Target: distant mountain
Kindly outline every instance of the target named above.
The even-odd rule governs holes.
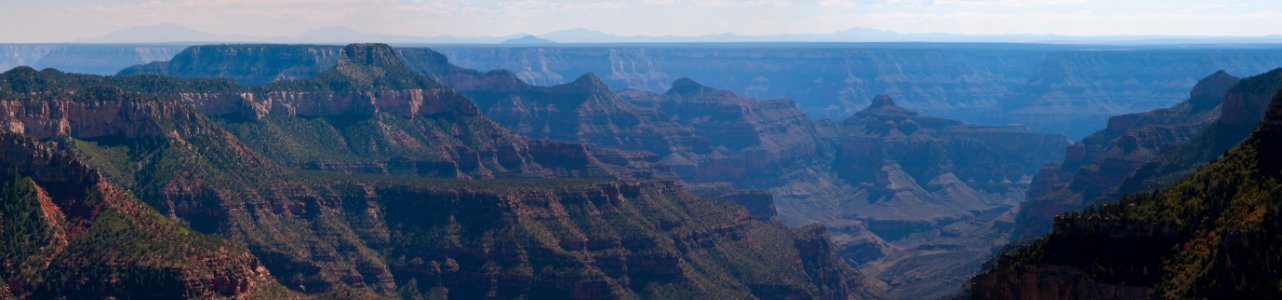
[[[1126,44],[1235,43],[1276,43],[1278,36],[1223,37],[1205,36],[1076,36],[1041,34],[1020,34],[978,35],[943,33],[906,33],[862,27],[852,27],[847,29],[826,33],[802,33],[759,35],[724,33],[720,34],[680,36],[670,35],[619,35],[583,28],[575,28],[549,32],[539,36],[566,43],[682,43],[705,42],[954,42],[969,43],[986,42],[1007,43]]]
[[[519,38],[510,39],[502,41],[500,44],[513,45],[539,45],[556,44],[557,42],[547,39],[541,38],[531,35],[527,35]]]
[[[102,36],[80,40],[77,42],[94,43],[186,43],[209,42],[242,42],[264,40],[260,37],[219,35],[196,30],[175,23],[163,23],[159,24],[126,28]]]
[[[581,28],[576,28],[572,29],[568,29],[551,32],[539,35],[544,38],[557,41],[574,43],[578,43],[596,41],[615,41],[620,40],[621,37],[603,32]]]
[[[347,27],[339,26],[314,29],[294,36],[221,35],[196,30],[182,25],[171,23],[159,24],[126,28],[105,35],[75,41],[82,43],[112,43],[116,44],[163,43],[180,43],[187,44],[210,43],[306,43],[339,44],[366,42],[399,43],[411,44],[418,43],[497,43],[504,40],[521,37],[523,35],[459,37],[446,35],[436,36],[395,35],[360,31]]]
[[[397,35],[393,35],[358,31],[352,28],[338,26],[340,27],[331,27],[321,28],[305,32],[296,37],[289,38],[285,38],[286,42],[309,43],[326,43],[331,44],[354,43],[408,43],[421,42],[424,38],[415,36]]]
[[[73,72],[102,75],[114,74],[124,68],[134,65],[170,59],[185,48],[186,44],[155,44],[151,45],[123,44],[100,45],[96,44],[0,44],[0,70],[7,70],[21,66],[27,66],[39,69],[50,68]]]
[[[1020,43],[1157,45],[1164,44],[1269,44],[1276,43],[1280,36],[1219,37],[1207,36],[1073,36],[1020,34],[998,35],[975,35],[944,33],[901,33],[893,31],[859,27],[852,27],[847,29],[825,33],[806,33],[755,35],[730,33],[680,36],[674,35],[620,35],[582,28],[566,29],[540,34],[539,38],[565,43],[699,43],[768,42],[905,42]],[[406,35],[394,35],[361,31],[341,26],[320,28],[303,33],[297,36],[272,36],[222,35],[195,30],[175,23],[163,23],[152,25],[125,28],[102,36],[82,39],[76,42],[95,43],[193,43],[197,42],[214,43],[222,42],[281,43],[322,43],[337,44],[359,42],[376,42],[410,44],[463,43],[502,43],[509,40],[524,38],[530,34],[514,34],[498,36]]]

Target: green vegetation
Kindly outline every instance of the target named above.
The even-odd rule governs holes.
[[[38,70],[28,67],[18,67],[0,74],[0,95],[11,94],[32,94],[75,91],[98,87],[110,87],[126,92],[153,95],[173,96],[179,93],[232,93],[284,91],[341,91],[422,89],[442,88],[443,86],[420,73],[404,65],[400,57],[391,47],[381,44],[351,45],[343,49],[338,65],[308,78],[280,81],[257,87],[243,87],[228,79],[214,79],[182,78],[158,75],[104,76],[66,73],[53,69]],[[93,99],[109,99],[97,97],[89,97]]]
[[[861,292],[863,288],[844,284],[859,275],[833,255],[821,233],[797,233],[780,225],[752,221],[743,209],[729,202],[694,196],[674,182],[590,178],[604,173],[582,147],[524,140],[480,116],[449,114],[404,117],[388,113],[309,118],[278,114],[250,120],[210,120],[185,105],[132,107],[153,129],[125,134],[55,136],[40,144],[0,143],[0,150],[53,148],[32,157],[56,157],[55,161],[2,175],[16,179],[0,187],[6,201],[0,216],[0,237],[6,238],[0,278],[21,277],[20,296],[82,298],[142,298],[283,297],[299,291],[309,296],[343,298],[566,298],[577,293],[633,298],[775,298],[795,295],[818,298]],[[175,101],[178,92],[367,91],[379,89],[440,88],[435,82],[404,67],[387,45],[348,46],[337,66],[310,79],[279,82],[249,89],[219,80],[178,79],[158,76],[102,77],[18,69],[0,76],[0,90],[20,93],[19,106],[38,101]],[[77,235],[45,261],[49,267],[28,272],[21,267],[55,237],[47,223],[32,195],[34,188],[45,186]],[[65,171],[76,182],[55,182],[21,177]]]
[[[1080,273],[1080,281],[1154,288],[1159,297],[1178,299],[1270,299],[1282,297],[1282,269],[1275,268],[1282,262],[1282,218],[1282,159],[1275,156],[1282,151],[1281,98],[1275,96],[1269,117],[1247,140],[1216,160],[1169,188],[1154,192],[1129,195],[1113,203],[1091,207],[1086,211],[1067,214],[1057,218],[1055,232],[1041,240],[1004,253],[990,271],[981,277],[1028,270],[1035,266],[1067,266]]]
[[[284,78],[305,78],[334,66],[343,47],[337,46],[262,44],[239,44],[237,45],[201,45],[188,47],[169,61],[160,61],[131,67],[121,71],[119,75],[129,75],[148,74],[195,78],[201,77],[230,79],[248,86],[256,86]],[[234,47],[237,51],[224,51]]]
[[[0,137],[0,147],[11,159],[0,162],[5,180],[0,185],[0,274],[14,295],[25,298],[191,298],[226,297],[234,294],[255,295],[263,297],[286,296],[291,292],[271,284],[269,275],[253,270],[256,260],[241,246],[195,232],[162,216],[127,193],[101,181],[66,153],[50,150],[23,137],[4,135]],[[210,279],[216,277],[227,281],[223,284]],[[15,158],[32,157],[26,160]]]
[[[0,74],[0,89],[19,94],[31,94],[76,91],[89,88],[100,87],[112,87],[123,91],[146,94],[171,95],[181,92],[193,93],[198,92],[233,92],[246,91],[230,80],[212,79],[184,79],[154,75],[124,76],[103,76],[66,73],[53,69],[48,69],[37,71],[29,67],[19,67]],[[91,97],[89,99],[111,99]]]
[[[49,258],[41,254],[51,252],[55,242],[51,225],[59,221],[47,219],[41,212],[40,204],[37,198],[36,188],[30,178],[18,177],[16,172],[10,171],[9,178],[0,184],[0,222],[0,277],[12,280],[20,278],[33,278],[43,266],[44,260]]]
[[[390,46],[382,44],[356,44],[345,47],[336,67],[319,73],[307,79],[274,82],[263,86],[260,90],[283,91],[345,91],[389,89],[393,90],[438,88],[442,86],[420,73],[405,66],[400,57]]]

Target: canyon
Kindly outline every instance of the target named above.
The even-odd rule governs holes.
[[[1242,79],[1222,94],[1221,116],[1198,135],[1179,146],[1181,154],[1158,159],[1150,170],[1187,170],[1188,174],[1156,190],[1126,195],[1114,200],[1095,204],[1084,210],[1055,216],[1050,233],[1002,253],[985,272],[971,280],[969,296],[976,299],[1187,298],[1278,298],[1277,272],[1268,267],[1279,259],[1275,251],[1280,246],[1276,232],[1278,225],[1277,179],[1282,169],[1277,157],[1279,125],[1282,120],[1282,94],[1278,94],[1277,71]],[[1196,105],[1199,94],[1195,91],[1189,103]],[[1192,170],[1189,165],[1202,165]]]
[[[1235,83],[1232,76],[1220,71],[1195,87],[1191,101],[1167,110],[1113,118],[1108,129],[1071,147],[1063,136],[1034,133],[1016,125],[970,125],[902,108],[890,95],[873,96],[868,105],[841,122],[812,119],[791,99],[757,100],[681,77],[671,83],[668,90],[657,93],[642,89],[612,90],[607,80],[588,72],[569,83],[543,86],[528,83],[516,72],[501,70],[484,72],[457,66],[446,54],[422,48],[403,48],[396,50],[409,66],[474,100],[478,110],[502,126],[521,135],[622,150],[633,160],[625,165],[663,166],[688,183],[697,194],[729,196],[752,210],[758,219],[774,220],[792,226],[820,223],[832,231],[835,250],[864,273],[887,287],[890,298],[940,297],[962,286],[967,276],[983,269],[981,264],[1008,242],[1038,235],[1051,216],[1085,206],[1082,200],[1053,200],[1058,186],[1077,188],[1085,185],[1054,182],[1072,179],[1073,172],[1094,172],[1101,169],[1075,160],[1100,161],[1121,180],[1171,146],[1190,139],[1219,113],[1217,95]],[[156,73],[199,78],[234,78],[245,71],[218,58],[223,53],[311,58],[259,70],[256,77],[240,81],[267,80],[306,66],[307,59],[326,66],[326,57],[307,55],[326,51],[305,48],[227,49],[209,45],[197,51],[189,50],[169,61],[131,68],[121,74],[156,68]],[[726,188],[759,192],[774,200],[752,200]],[[1070,159],[1045,170],[1043,165],[1066,157]],[[1126,192],[1118,188],[1100,199]],[[164,68],[166,64],[198,67]],[[241,57],[250,61],[266,61],[261,58]],[[1078,178],[1099,178],[1091,173]],[[1025,204],[1025,196],[1038,198]]]
[[[1142,46],[928,43],[803,43],[737,44],[525,46],[489,46],[441,45],[432,47],[462,67],[483,70],[509,70],[530,84],[549,85],[568,83],[584,72],[598,74],[611,89],[667,90],[675,79],[686,77],[749,97],[766,99],[791,97],[803,111],[817,118],[840,120],[866,107],[876,95],[885,94],[900,100],[900,105],[922,113],[984,125],[1022,124],[1035,131],[1062,134],[1076,140],[1104,126],[1108,117],[1166,107],[1178,102],[1186,91],[1203,76],[1222,69],[1234,74],[1257,74],[1273,69],[1282,57],[1282,49],[1269,46]]]
[[[1062,134],[1076,141],[1107,125],[1108,117],[1163,108],[1176,104],[1201,77],[1221,69],[1233,74],[1256,74],[1271,70],[1282,56],[1282,49],[1266,45],[1089,45],[921,43],[772,43],[762,44],[686,44],[510,45],[429,45],[461,67],[482,70],[508,70],[528,84],[547,86],[569,83],[586,73],[596,74],[612,90],[630,89],[665,92],[676,79],[688,78],[749,97],[761,99],[792,98],[801,110],[818,119],[840,120],[864,108],[876,95],[885,94],[900,100],[901,106],[931,115],[985,125],[1021,124],[1035,131]],[[132,65],[167,60],[186,47],[177,45],[1,45],[0,70],[24,65],[109,76]],[[310,75],[337,63],[336,46],[318,46],[315,53],[279,53],[276,64],[308,65],[276,74],[222,74],[243,84],[261,84],[277,79]],[[288,47],[258,46],[256,51],[290,51]]]
[[[175,258],[158,265],[110,264],[118,268],[97,268],[78,254],[45,277],[37,273],[4,273],[5,292],[19,297],[51,297],[76,291],[78,281],[114,278],[127,285],[89,285],[84,295],[141,296],[135,282],[164,284],[169,297],[264,298],[299,297],[368,298],[403,297],[616,299],[621,298],[878,298],[881,288],[838,257],[823,227],[792,228],[756,220],[749,210],[722,199],[694,195],[680,181],[662,174],[638,177],[631,156],[604,149],[601,154],[583,144],[532,139],[514,135],[484,116],[467,98],[406,67],[393,49],[385,45],[350,45],[341,49],[338,63],[310,77],[245,88],[225,79],[181,79],[159,76],[98,76],[19,68],[0,74],[0,107],[9,151],[38,153],[5,158],[46,157],[41,147],[58,147],[66,160],[81,162],[18,170],[10,176],[30,176],[52,195],[76,192],[76,187],[44,183],[43,173],[80,172],[113,186],[134,212],[153,218],[123,221],[155,230],[156,222],[198,240],[200,249],[228,245],[208,259],[197,256]],[[155,252],[195,255],[176,239],[149,237],[160,242],[120,248],[118,258],[157,257]],[[45,205],[28,205],[14,209],[25,216]],[[119,220],[98,227],[120,231]],[[182,262],[192,258],[217,268]],[[114,245],[93,239],[92,248]],[[86,273],[58,272],[90,267]]]
[[[1282,80],[1272,68],[1282,51],[1268,46],[1203,47],[888,43],[884,44],[436,45],[431,48],[361,44],[344,46],[248,44],[156,49],[115,45],[65,47],[104,60],[80,65],[80,72],[118,75],[96,76],[20,67],[0,75],[0,121],[15,149],[76,162],[102,186],[114,186],[142,220],[189,231],[205,244],[229,245],[217,268],[140,265],[96,271],[123,274],[156,267],[188,276],[150,275],[184,297],[416,297],[505,298],[933,298],[963,295],[977,298],[1205,296],[1204,287],[1174,288],[1188,278],[1146,271],[1170,267],[1158,258],[1212,259],[1198,252],[1168,252],[1175,245],[1226,245],[1218,229],[1204,229],[1133,207],[1168,209],[1176,192],[1143,193],[1170,188],[1187,194],[1229,166],[1218,156],[1228,152],[1236,164],[1272,165],[1236,144],[1270,146],[1258,126]],[[3,274],[4,290],[19,296],[44,296],[67,283],[42,274],[59,268]],[[74,58],[48,59],[58,49],[13,44],[7,63],[51,66]],[[6,190],[55,190],[39,172],[16,168]],[[1115,256],[1084,245],[1130,245],[1149,256]],[[1193,216],[1220,218],[1224,205],[1211,207],[1179,206]],[[1088,270],[1080,255],[1095,255],[1117,271]],[[1248,194],[1244,209],[1264,209],[1237,219],[1271,215]],[[1261,232],[1256,225],[1234,223],[1233,233]],[[17,257],[22,264],[49,259],[36,256]],[[100,289],[88,293],[124,295],[127,291]],[[67,238],[53,230],[54,246]]]

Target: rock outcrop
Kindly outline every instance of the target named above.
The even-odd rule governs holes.
[[[387,45],[353,45],[344,48],[337,65],[306,79],[276,81],[252,89],[210,80],[182,80],[158,76],[99,77],[20,69],[0,76],[0,123],[10,130],[56,143],[102,174],[103,181],[121,186],[161,213],[154,215],[180,232],[207,234],[243,245],[251,255],[227,268],[269,271],[280,293],[339,298],[421,297],[614,299],[623,298],[864,298],[880,296],[877,285],[868,281],[839,257],[821,229],[794,230],[777,223],[755,221],[751,212],[728,201],[696,196],[674,179],[645,179],[632,173],[635,154],[614,150],[597,150],[584,144],[531,139],[514,135],[484,116],[468,99],[405,67]],[[163,252],[179,256],[193,251]]]
[[[117,75],[125,76],[150,74],[189,78],[224,78],[236,81],[241,84],[255,86],[283,80],[290,80],[307,78],[337,65],[343,47],[336,46],[309,46],[303,47],[291,45],[216,45],[187,47],[168,60],[132,66],[118,71]]]
[[[813,122],[788,99],[760,100],[743,97],[728,91],[707,87],[685,77],[674,82],[671,89],[661,95],[649,96],[634,92],[627,94],[631,103],[654,108],[668,116],[670,120],[693,129],[696,135],[704,138],[715,152],[707,154],[693,153],[684,155],[692,170],[683,177],[696,182],[734,182],[740,186],[766,187],[788,169],[808,162],[820,153],[822,147]],[[679,170],[685,165],[682,160],[668,159],[669,163]]]
[[[841,119],[861,110],[878,94],[887,94],[899,100],[902,107],[930,115],[985,125],[1022,124],[1035,131],[1063,134],[1076,141],[1106,125],[1108,117],[1168,107],[1179,101],[1202,76],[1222,68],[1234,74],[1256,74],[1273,69],[1282,58],[1282,51],[1227,46],[1214,49],[1054,45],[894,44],[829,45],[709,46],[602,45],[598,46],[482,47],[455,46],[436,48],[462,67],[483,70],[508,70],[530,84],[553,85],[566,83],[585,73],[598,74],[611,89],[638,89],[662,93],[677,78],[686,77],[749,97],[764,99],[787,97],[794,99],[800,109],[818,118]]]
[[[960,122],[919,115],[898,106],[887,95],[878,97],[867,109],[844,121],[836,141],[834,173],[848,184],[859,186],[867,191],[870,206],[859,209],[858,214],[885,220],[905,218],[916,219],[953,219],[960,215],[1016,204],[1020,198],[1009,194],[1017,193],[1029,184],[1028,174],[1036,166],[1054,158],[1067,141],[1061,136],[1032,133],[1017,127],[998,127],[967,125]],[[912,205],[911,213],[899,208],[904,205]]]
[[[122,188],[108,182],[95,169],[58,143],[42,144],[20,135],[5,133],[0,135],[0,168],[4,168],[3,206],[0,210],[0,236],[6,241],[0,248],[0,280],[5,282],[3,295],[38,298],[138,297],[143,298],[262,298],[285,297],[290,295],[251,252],[235,243],[191,231],[164,217]]]
[[[1277,233],[1282,202],[1277,201],[1278,178],[1282,176],[1282,165],[1276,155],[1282,148],[1282,95],[1275,92],[1263,120],[1249,137],[1226,153],[1170,187],[1155,192],[1131,195],[1109,204],[1057,217],[1050,234],[1027,245],[1008,251],[998,258],[989,270],[971,281],[971,295],[977,299],[1076,299],[1088,297],[1193,299],[1202,298],[1262,299],[1279,297],[1279,273],[1269,266],[1282,261],[1277,252],[1282,246]],[[1228,93],[1240,92],[1253,79],[1245,79]]]
[[[877,97],[867,109],[841,124],[811,121],[790,99],[758,100],[706,86],[685,77],[672,83],[669,91],[659,94],[634,89],[611,93],[597,76],[586,75],[569,84],[546,87],[528,85],[506,70],[483,73],[454,66],[442,55],[427,50],[405,49],[400,54],[417,69],[478,100],[482,112],[522,134],[649,152],[656,155],[686,181],[699,184],[698,193],[737,201],[759,217],[772,217],[794,226],[820,222],[833,230],[839,253],[891,285],[893,297],[930,297],[959,286],[995,247],[1004,243],[1014,205],[1021,200],[1032,171],[1062,154],[1067,142],[1062,136],[1031,133],[1015,126],[975,126],[956,121],[922,116],[896,105],[889,97]],[[638,140],[637,129],[644,129],[659,136]],[[737,189],[769,191],[770,195],[752,196],[757,193],[729,192]],[[933,274],[915,277],[907,274]],[[623,143],[642,140],[647,143]]]
[[[967,125],[962,122],[925,116],[898,106],[889,96],[879,96],[865,109],[831,129],[832,160],[817,168],[791,173],[783,185],[775,189],[782,195],[779,203],[782,219],[791,224],[819,220],[841,234],[837,242],[843,254],[861,263],[861,271],[891,286],[890,296],[902,298],[926,298],[944,296],[975,271],[994,249],[1006,243],[1011,214],[1029,185],[1033,168],[1056,158],[1068,142],[1063,136],[1028,132],[1022,128]]]
[[[1129,180],[1143,180],[1135,177],[1146,176],[1142,168],[1172,153],[1183,143],[1193,140],[1219,119],[1222,113],[1220,108],[1227,92],[1239,83],[1238,78],[1221,71],[1202,79],[1191,91],[1188,100],[1169,108],[1143,113],[1124,115],[1111,118],[1108,127],[1070,146],[1063,161],[1043,168],[1034,179],[1026,201],[1021,207],[1016,226],[1016,238],[1038,236],[1048,231],[1053,217],[1058,214],[1083,208],[1088,204],[1115,198],[1123,194],[1143,191],[1140,186],[1130,186],[1123,184]],[[1238,111],[1231,109],[1225,115],[1237,115]],[[1145,186],[1151,190],[1161,186]]]

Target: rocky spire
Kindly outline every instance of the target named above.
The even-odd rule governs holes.
[[[1200,80],[1195,86],[1190,93],[1191,98],[1206,97],[1214,97],[1218,98],[1223,96],[1228,90],[1241,79],[1230,74],[1223,70],[1220,70]]]
[[[895,103],[891,97],[885,94],[880,94],[874,98],[871,104],[868,108],[878,108],[886,106],[896,107]]]
[[[670,94],[693,94],[712,89],[689,78],[683,77],[673,82],[667,93]]]
[[[863,116],[876,115],[880,116],[893,115],[916,116],[916,113],[896,105],[891,97],[884,94],[882,94],[875,97],[869,106],[855,115],[858,116]]]

